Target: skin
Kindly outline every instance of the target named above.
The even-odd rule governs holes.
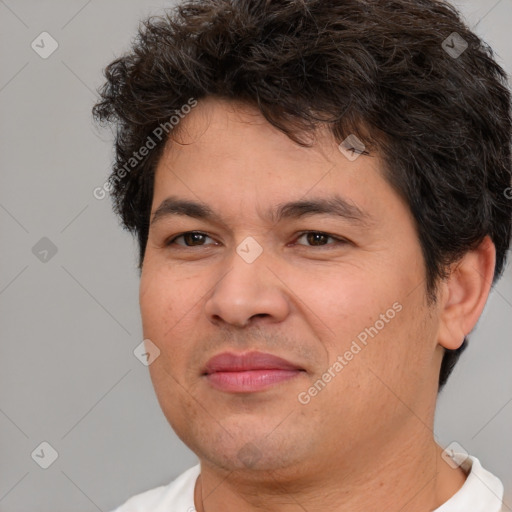
[[[222,224],[181,216],[163,216],[151,224],[140,284],[140,302],[144,333],[162,352],[149,368],[161,408],[175,432],[200,459],[202,472],[195,489],[195,506],[198,512],[245,511],[353,511],[384,510],[431,511],[446,501],[465,483],[465,473],[446,464],[432,434],[442,348],[457,348],[476,323],[490,291],[496,252],[488,237],[453,267],[449,278],[440,283],[436,305],[427,306],[424,262],[414,222],[408,207],[384,178],[382,161],[377,154],[361,155],[352,162],[338,150],[338,145],[324,127],[317,130],[312,148],[299,147],[249,106],[210,97],[199,102],[170,139],[156,170],[152,213],[169,195],[206,203],[222,217]],[[265,351],[293,362],[305,370],[294,378],[257,393],[234,394],[214,389],[201,373],[208,359],[223,351]],[[273,223],[263,214],[280,202],[331,196],[334,190],[372,217],[365,226],[337,217],[318,215]],[[373,325],[396,302],[403,307],[331,381],[305,405],[298,401],[298,394],[308,390],[350,346],[360,332]],[[250,235],[264,250],[254,262],[248,264],[235,250]],[[197,240],[180,238],[170,245],[165,243],[188,230],[207,234]],[[342,244],[331,238],[301,236],[304,231],[320,232],[349,241]]]

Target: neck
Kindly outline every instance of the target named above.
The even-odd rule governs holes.
[[[295,512],[302,509],[310,512],[341,511],[361,512],[369,510],[406,510],[410,512],[427,512],[438,508],[455,494],[464,483],[466,476],[460,468],[452,469],[441,458],[442,449],[432,440],[432,433],[425,428],[424,436],[397,437],[385,443],[365,443],[364,453],[359,446],[339,457],[332,456],[327,460],[302,463],[299,468],[271,471],[227,471],[211,465],[205,461],[201,461],[201,475],[196,484],[195,493],[195,504],[197,512],[222,512],[229,510],[248,512],[265,510],[269,512]],[[331,454],[342,453],[334,447]]]

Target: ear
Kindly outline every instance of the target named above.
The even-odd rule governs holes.
[[[443,281],[442,288],[438,344],[447,349],[454,350],[461,346],[465,338],[475,326],[482,313],[491,289],[494,273],[496,257],[496,250],[491,238],[487,235],[477,248],[466,253],[453,267],[448,278]]]

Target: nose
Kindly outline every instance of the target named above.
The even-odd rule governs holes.
[[[229,268],[224,272],[224,276],[218,281],[205,305],[205,312],[211,322],[215,324],[223,323],[238,327],[245,327],[252,323],[266,322],[271,323],[283,322],[290,312],[290,304],[286,292],[286,287],[280,279],[278,269],[268,267],[263,255],[251,263],[247,262],[235,252],[229,263]]]

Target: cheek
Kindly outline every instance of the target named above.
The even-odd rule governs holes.
[[[400,278],[384,280],[376,273],[366,267],[345,264],[341,264],[336,267],[318,269],[306,272],[302,271],[290,275],[287,284],[297,297],[297,307],[310,318],[310,322],[318,326],[318,334],[325,333],[327,343],[331,349],[339,348],[356,337],[359,333],[372,326],[379,320],[380,316],[390,310],[389,317],[394,317],[396,313],[392,305],[402,297]]]
[[[401,310],[379,330],[382,324],[377,322],[372,323],[374,328],[378,329],[378,333],[373,338],[370,334],[367,339],[367,344],[362,352],[361,363],[359,370],[362,374],[360,378],[366,382],[368,390],[372,390],[373,396],[388,403],[392,407],[403,409],[402,413],[407,414],[407,408],[402,404],[413,404],[426,388],[425,383],[432,377],[432,359],[434,351],[434,325],[423,303],[423,290],[420,289],[415,293],[400,297]]]
[[[179,277],[177,271],[166,268],[165,264],[152,265],[148,263],[141,275],[139,298],[144,338],[148,338],[160,348],[161,356],[149,368],[153,380],[157,391],[163,387],[168,386],[173,387],[177,380],[182,385],[188,384],[187,371],[191,357],[196,351],[196,332],[201,304],[197,302],[205,293],[204,284],[205,280],[188,277]]]
[[[143,269],[140,282],[139,299],[144,335],[150,338],[154,337],[162,343],[171,335],[176,325],[183,321],[193,305],[202,294],[195,290],[193,278],[180,279],[164,265],[152,265],[148,262]]]
[[[309,274],[308,280],[301,280],[304,303],[311,308],[301,306],[302,310],[320,327],[317,333],[326,347],[331,362],[346,354],[347,365],[353,378],[344,382],[357,382],[363,388],[371,389],[376,378],[369,370],[400,387],[429,363],[431,356],[431,341],[433,329],[424,300],[424,287],[411,266],[409,272],[395,268],[388,268],[385,275],[371,269],[345,266],[339,268],[337,272]]]
[[[169,272],[165,272],[164,266],[153,269],[149,261],[145,261],[145,266],[141,275],[139,295],[139,299],[143,328],[143,337],[151,340],[160,350],[160,356],[148,367],[150,375],[159,403],[167,418],[172,426],[175,421],[189,405],[190,396],[184,391],[186,387],[183,374],[186,342],[186,313],[191,308],[182,292],[180,282],[173,280]]]
[[[410,408],[421,394],[424,384],[431,374],[431,363],[432,353],[428,348],[428,338],[432,331],[423,319],[425,312],[415,307],[411,301],[403,305],[403,309],[395,314],[384,326],[374,320],[370,323],[362,323],[358,333],[339,339],[339,345],[331,351],[331,361],[342,355],[343,368],[328,387],[317,396],[318,406],[323,403],[324,409],[332,411],[331,428],[336,429],[339,421],[355,425],[358,429],[366,420],[372,424],[378,417],[380,428],[393,429],[410,416]],[[365,428],[371,431],[373,426],[369,425]],[[360,434],[354,432],[355,439]]]

